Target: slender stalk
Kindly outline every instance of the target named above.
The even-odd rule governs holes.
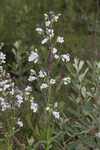
[[[47,133],[47,145],[46,150],[50,150],[49,149],[51,142],[51,138],[50,140],[51,136],[50,129],[50,123],[49,125],[50,122],[48,118],[47,125],[48,126]],[[48,99],[47,106],[51,105],[50,104],[51,98],[51,88],[49,84],[48,93]],[[49,82],[48,81],[48,83],[49,83]]]

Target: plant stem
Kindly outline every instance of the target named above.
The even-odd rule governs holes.
[[[48,118],[47,125],[48,126],[47,133],[47,145],[46,150],[50,150],[49,149],[51,141],[51,140],[50,137],[51,139],[50,134],[51,134],[50,131],[50,126],[49,122],[50,123]],[[50,100],[51,94],[51,88],[49,84],[48,93],[48,99],[47,106],[51,105],[50,104],[50,102],[51,98]],[[49,83],[49,82],[48,81],[48,83]]]

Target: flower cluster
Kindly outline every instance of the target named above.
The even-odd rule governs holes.
[[[37,53],[37,49],[34,50],[36,51],[32,51],[28,59],[29,62],[33,62],[32,61],[35,63],[39,62],[38,61],[38,57],[39,57]]]
[[[63,54],[59,55],[58,52],[57,48],[51,45],[55,45],[57,44],[56,43],[60,43],[61,45],[64,41],[64,38],[61,36],[57,36],[56,41],[55,40],[55,44],[51,44],[51,39],[53,39],[55,35],[54,29],[53,28],[53,24],[56,22],[58,22],[58,20],[61,15],[62,14],[57,14],[57,15],[53,12],[49,12],[49,14],[44,14],[44,23],[45,21],[44,26],[46,28],[37,27],[36,29],[36,33],[37,31],[39,35],[40,34],[43,38],[43,40],[41,42],[42,46],[43,45],[47,43],[49,43],[49,53],[51,53],[53,58],[57,59],[59,62],[60,60],[66,63],[70,61],[70,57],[69,54]],[[40,71],[36,73],[36,71],[32,72],[32,70],[28,79],[31,82],[35,80],[42,79],[43,79],[43,82],[41,83],[40,84],[40,88],[41,90],[47,88],[51,85],[56,84],[56,80],[55,78],[51,78],[51,80],[49,76],[49,84],[46,79],[47,78],[48,78],[49,71],[47,72],[46,73],[45,69],[40,69]],[[32,61],[35,63],[37,63],[39,59],[39,55],[37,53],[38,50],[36,48],[35,51],[32,51],[31,54],[28,59],[29,62]],[[63,82],[65,86],[67,84],[70,83],[71,79],[69,77],[65,77],[64,79],[63,77]],[[45,78],[45,82],[44,83],[44,78]]]
[[[6,63],[5,58],[6,60],[6,55],[2,52],[0,52],[0,102],[2,110],[2,111],[6,111],[4,110],[11,108],[11,103],[9,103],[7,98],[8,96],[9,94],[9,96],[14,94],[14,90],[13,87],[14,89],[14,84],[11,79],[9,73],[6,73],[6,69],[5,71],[3,64],[5,64]]]
[[[55,118],[56,119],[60,119],[60,112],[56,111],[57,107],[58,107],[58,103],[57,102],[54,104],[54,108],[50,107],[51,106],[46,107],[46,111],[52,114]]]

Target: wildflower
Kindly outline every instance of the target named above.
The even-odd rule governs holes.
[[[39,75],[40,78],[43,78],[47,76],[47,73],[42,71],[43,70],[40,70]]]
[[[40,34],[44,33],[43,32],[43,29],[41,28],[36,28],[36,31]]]
[[[10,87],[10,84],[5,84],[4,87],[4,91]]]
[[[33,89],[29,86],[28,85],[25,89],[25,91],[26,95],[30,95],[30,93],[32,90]],[[26,97],[25,100],[27,99]]]
[[[49,29],[48,28],[47,33],[50,37],[51,39],[54,35],[54,30],[53,29]]]
[[[50,111],[50,107],[46,107],[46,111]]]
[[[94,135],[99,138],[100,138],[100,132],[99,132]]]
[[[0,97],[0,101],[3,102],[4,102],[4,98],[2,97]]]
[[[56,42],[61,43],[65,42],[64,41],[64,38],[59,36],[58,35],[57,40]]]
[[[59,112],[53,111],[52,113],[55,118],[58,119],[60,118],[60,116]]]
[[[1,63],[5,63],[6,55],[1,52],[0,53],[0,59]]]
[[[36,80],[38,78],[34,76],[29,76],[28,81],[31,81],[29,82]]]
[[[57,53],[57,49],[55,48],[53,48],[52,53],[55,54]]]
[[[60,14],[56,15],[53,16],[53,21],[56,22],[58,21],[60,15],[61,17],[61,14]]]
[[[48,88],[48,84],[44,83],[42,83],[42,85],[40,87],[41,90],[47,88]]]
[[[34,63],[37,63],[38,61],[38,57],[39,57],[37,53],[37,52],[32,51],[30,57],[29,55],[28,60],[29,62],[34,61]]]
[[[8,82],[8,80],[5,80],[0,82],[0,86],[3,86],[7,84]]]
[[[19,120],[18,119],[17,125],[18,123],[19,127],[23,127],[23,122]]]
[[[49,39],[50,38],[46,38],[42,40],[41,43],[42,44],[48,43],[47,42]]]
[[[61,56],[63,63],[64,61],[69,62],[70,61],[70,57],[69,54],[65,54],[61,55]]]
[[[25,89],[26,92],[31,91],[33,89],[29,86],[28,85]]]
[[[54,57],[55,59],[59,59],[60,58],[59,55],[55,54]]]
[[[1,52],[0,53],[0,58],[1,60],[5,60],[6,59],[6,55]]]
[[[50,79],[50,84],[55,84],[56,82],[56,80],[54,79]]]
[[[71,78],[69,77],[65,77],[64,79],[63,77],[64,85],[66,85],[71,82]]]
[[[3,102],[1,102],[2,110],[3,111],[5,111],[7,108],[11,108],[10,104]]]
[[[46,28],[47,26],[48,28],[51,23],[51,21],[46,21],[45,24]]]
[[[13,88],[10,92],[11,95],[14,95],[14,90]]]
[[[18,104],[19,108],[20,106],[23,102],[23,97],[20,95],[16,95],[17,100]]]
[[[0,97],[1,105],[2,107],[2,111],[5,111],[6,109],[12,107],[6,102],[5,101],[3,97]]]
[[[33,102],[31,102],[31,110],[33,110],[33,112],[37,112],[38,108],[38,104]]]

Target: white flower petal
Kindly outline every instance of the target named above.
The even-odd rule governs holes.
[[[52,113],[55,118],[58,119],[60,118],[60,113],[55,111],[52,112]]]
[[[40,87],[41,90],[47,88],[48,88],[48,84],[44,83],[42,83],[42,85]]]
[[[50,79],[50,83],[51,85],[56,83],[56,80],[54,79]]]
[[[57,49],[55,48],[53,48],[52,53],[55,54],[57,53]]]
[[[39,57],[37,53],[33,51],[32,51],[30,56],[28,57],[28,61],[31,62],[32,61],[37,62],[38,61],[38,57]]]
[[[64,41],[64,38],[59,36],[58,35],[57,40],[56,42],[61,43],[65,42]]]
[[[49,39],[50,38],[46,38],[42,40],[41,43],[42,44],[48,43],[47,42]]]

